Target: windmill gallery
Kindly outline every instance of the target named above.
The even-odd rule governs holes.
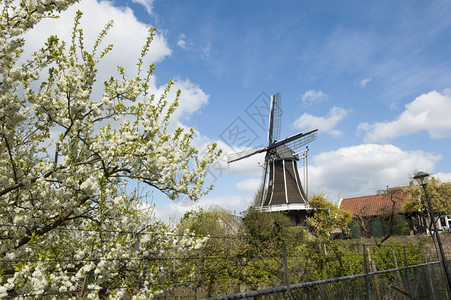
[[[293,221],[296,225],[303,224],[307,213],[309,209],[307,196],[302,185],[297,167],[297,162],[301,158],[298,156],[306,150],[299,151],[299,149],[315,139],[317,134],[318,128],[313,128],[280,140],[281,119],[282,111],[280,93],[271,96],[268,132],[268,147],[249,149],[242,152],[234,153],[228,156],[228,163],[234,162],[247,158],[256,154],[266,152],[261,185],[257,198],[258,210],[269,212],[278,211],[285,212]]]

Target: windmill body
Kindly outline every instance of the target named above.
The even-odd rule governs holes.
[[[293,219],[294,224],[302,224],[306,214],[309,209],[307,196],[302,185],[297,166],[297,161],[299,161],[299,155],[295,151],[315,139],[318,129],[314,128],[296,134],[287,138],[280,140],[281,107],[280,94],[271,96],[271,105],[269,119],[269,124],[268,137],[269,143],[267,147],[263,148],[252,149],[242,152],[229,155],[228,162],[232,162],[249,157],[258,153],[266,152],[264,168],[260,190],[257,196],[258,208],[262,211],[272,212],[279,211],[284,211]]]

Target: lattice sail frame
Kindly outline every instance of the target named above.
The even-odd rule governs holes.
[[[287,146],[293,153],[301,147],[316,139],[318,128],[313,128],[308,130],[301,132],[292,136],[279,141],[274,142],[267,147],[261,147],[246,149],[246,150],[228,155],[228,163],[234,162],[254,155],[259,153],[266,152],[271,152],[271,150],[278,148],[283,145]],[[288,150],[282,150],[281,148],[280,153],[286,154]]]
[[[282,147],[280,146],[276,148],[277,150],[277,154],[280,156],[296,155],[296,151],[300,149],[302,147],[315,140],[317,135],[317,129],[311,129],[307,131],[306,130],[307,134],[305,135],[300,137],[295,140],[286,143],[281,146],[285,146],[287,147]],[[275,159],[277,158],[273,158],[271,159]]]
[[[282,110],[280,93],[271,96],[271,100],[270,113],[269,115],[270,119],[269,121],[268,136],[269,145],[278,140],[280,140],[281,130],[281,120],[283,112]]]

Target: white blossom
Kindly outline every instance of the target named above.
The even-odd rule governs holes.
[[[23,42],[21,35],[30,30],[41,20],[67,8],[74,0],[12,1],[2,0],[2,13],[0,17],[0,170],[0,223],[8,226],[0,227],[2,271],[0,275],[0,298],[8,297],[8,292],[39,295],[52,299],[80,297],[77,291],[86,290],[84,298],[95,299],[99,297],[149,299],[164,290],[155,290],[154,283],[164,284],[167,270],[154,257],[169,257],[197,250],[206,242],[188,233],[181,237],[176,235],[163,224],[154,221],[152,208],[143,210],[139,193],[130,193],[130,184],[138,180],[149,184],[173,199],[183,193],[195,200],[210,190],[202,184],[206,168],[220,154],[213,144],[204,156],[200,157],[191,145],[193,130],[176,129],[173,133],[167,131],[170,116],[178,106],[178,97],[172,100],[166,96],[174,83],[170,81],[162,95],[148,95],[143,87],[149,86],[151,78],[141,72],[141,64],[137,77],[128,80],[124,71],[106,82],[103,91],[93,92],[97,66],[101,57],[109,51],[110,47],[89,52],[84,46],[80,24],[81,12],[75,17],[73,39],[65,43],[53,36],[29,58],[21,58]],[[115,289],[114,284],[124,283],[136,285],[129,289]],[[142,54],[146,55],[153,33],[151,29]],[[110,22],[99,36],[99,43],[107,33]],[[105,295],[99,294],[104,286],[108,287]],[[100,99],[92,99],[93,95],[102,95]],[[42,79],[41,74],[50,74]]]

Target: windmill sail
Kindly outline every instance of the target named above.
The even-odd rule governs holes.
[[[229,155],[228,156],[227,162],[229,163],[237,161],[254,155],[260,153],[268,151],[265,149],[267,148],[260,147],[258,148],[253,148],[242,151],[241,152],[233,153]]]
[[[237,161],[254,155],[260,153],[264,152],[268,152],[274,149],[283,145],[287,146],[277,151],[281,154],[288,151],[296,150],[312,141],[316,139],[316,135],[318,130],[319,129],[313,128],[306,131],[301,132],[292,136],[271,144],[267,147],[261,147],[248,149],[240,152],[229,154],[227,162],[229,163]]]
[[[277,148],[277,154],[282,156],[286,156],[288,154],[294,154],[297,150],[311,142],[316,139],[318,128],[313,128],[308,130],[307,130],[294,135],[283,140],[278,143],[274,143],[274,148]],[[282,144],[285,147],[281,147]]]
[[[281,122],[282,111],[281,106],[281,100],[280,93],[276,94],[271,96],[271,101],[269,119],[268,138],[269,144],[271,144],[275,141],[280,140]]]

